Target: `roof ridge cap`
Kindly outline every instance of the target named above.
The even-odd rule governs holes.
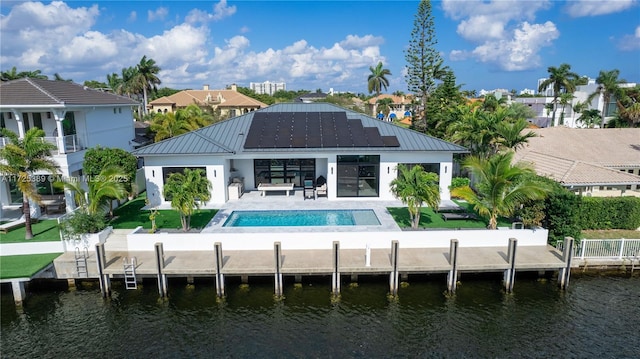
[[[64,105],[66,103],[65,102],[54,96],[49,92],[47,91],[35,82],[33,78],[26,77],[25,80],[44,94],[60,104]]]
[[[200,130],[205,129],[203,128],[190,132],[197,136],[210,143],[221,148],[230,153],[234,153],[236,151],[231,150],[228,148],[224,146],[223,146],[216,142],[211,140],[210,138],[200,133]]]

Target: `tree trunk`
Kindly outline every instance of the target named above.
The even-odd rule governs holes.
[[[25,240],[31,240],[33,237],[32,226],[31,222],[30,207],[29,200],[25,193],[24,195],[23,193],[23,213],[25,220],[25,229],[26,231],[25,236]]]

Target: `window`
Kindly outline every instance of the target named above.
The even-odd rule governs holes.
[[[380,156],[376,155],[350,155],[346,156],[337,156],[337,197],[379,197],[379,170]]]
[[[254,183],[256,187],[261,183],[292,183],[297,187],[302,187],[304,179],[310,179],[315,180],[315,159],[259,159],[254,161]]]
[[[6,128],[5,117],[4,118],[4,113],[0,113],[0,128]]]

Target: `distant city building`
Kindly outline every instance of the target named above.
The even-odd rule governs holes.
[[[535,95],[536,91],[532,89],[528,89],[526,88],[519,92],[519,95]]]
[[[278,91],[286,91],[286,83],[282,82],[272,82],[268,81],[260,83],[250,82],[250,89],[254,91],[257,94],[265,94],[272,95]]]

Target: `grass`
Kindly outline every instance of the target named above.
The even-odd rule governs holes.
[[[114,210],[114,218],[110,221],[109,225],[116,229],[133,229],[140,226],[146,229],[152,229],[151,220],[149,219],[150,211],[141,209],[145,206],[146,194],[145,192],[134,199],[126,203]],[[182,229],[179,213],[174,210],[159,210],[156,219],[156,225],[158,229]],[[218,211],[216,210],[203,209],[195,211],[191,218],[191,228],[204,228]]]
[[[62,253],[48,253],[46,254],[20,255],[10,256],[0,256],[0,279],[19,278],[30,278],[51,263],[55,259]]]
[[[423,228],[434,229],[438,228],[447,229],[485,229],[489,221],[468,219],[469,220],[451,220],[445,221],[442,217],[440,213],[436,213],[430,208],[426,207],[422,207],[419,225],[419,228]],[[387,209],[400,228],[411,228],[411,223],[409,213],[407,207],[391,207]],[[498,227],[511,227],[511,222],[504,218],[499,218],[498,223]],[[461,206],[466,207],[467,203],[459,203]],[[468,206],[466,209],[471,210]]]
[[[0,234],[0,244],[16,243],[35,242],[60,241],[60,237],[58,224],[56,220],[44,220],[36,223],[32,223],[32,230],[34,237],[30,240],[25,240],[26,228],[23,226],[10,230],[7,234]]]
[[[609,230],[582,230],[582,237],[586,239],[618,239],[622,238],[635,239],[640,239],[640,231],[634,230],[620,230],[613,229]]]

